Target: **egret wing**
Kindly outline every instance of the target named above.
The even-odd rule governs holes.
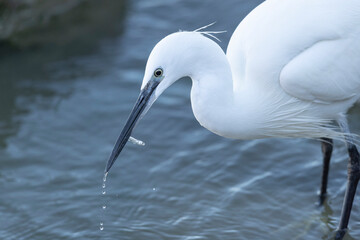
[[[331,103],[337,101],[342,101],[360,95],[360,41],[358,36],[350,35],[346,37],[335,39],[321,39],[317,41],[312,45],[301,52],[293,58],[285,65],[280,74],[280,84],[287,93],[293,96],[305,100],[326,103]]]
[[[279,80],[282,88],[290,95],[305,100],[329,103],[350,98],[360,93],[360,1],[356,0],[294,0],[290,1],[274,0],[269,0],[263,2],[243,20],[234,33],[229,43],[227,54],[233,73],[235,91],[246,85],[256,84],[260,86],[278,86]]]

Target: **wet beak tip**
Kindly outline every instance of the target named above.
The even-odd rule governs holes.
[[[122,150],[129,139],[132,131],[144,110],[145,110],[149,100],[155,89],[159,83],[158,81],[150,81],[146,87],[142,90],[134,107],[121,133],[116,142],[112,153],[108,162],[105,170],[105,174],[107,174],[115,162],[119,155]],[[141,141],[131,138],[132,140],[141,145],[146,145]]]

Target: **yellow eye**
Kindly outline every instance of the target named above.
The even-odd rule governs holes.
[[[154,76],[157,77],[158,77],[162,76],[163,72],[164,71],[160,68],[157,68],[154,72]]]

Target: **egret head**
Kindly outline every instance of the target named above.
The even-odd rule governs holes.
[[[151,104],[160,96],[162,92],[180,78],[190,76],[193,71],[193,67],[191,65],[197,62],[199,47],[196,47],[203,41],[211,41],[200,34],[195,32],[178,32],[169,35],[157,43],[149,55],[141,88],[141,90],[144,90],[148,84],[157,78],[160,80],[158,85],[154,91]]]
[[[195,61],[203,54],[207,54],[208,50],[207,45],[216,43],[196,32],[179,32],[170,35],[161,40],[153,49],[148,59],[139,97],[117,141],[107,164],[106,172],[108,172],[127,142],[136,123],[148,110],[162,92],[177,80],[183,77],[191,76],[198,68],[199,61]]]

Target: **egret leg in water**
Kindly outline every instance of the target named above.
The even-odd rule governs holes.
[[[320,190],[319,203],[321,205],[323,205],[327,195],[328,173],[329,175],[330,161],[331,157],[333,148],[333,143],[332,139],[326,138],[322,138],[321,147],[323,155],[323,168],[321,186]]]
[[[348,183],[336,239],[342,239],[347,229],[354,197],[359,179],[359,155],[355,145],[357,141],[348,130],[345,113],[360,99],[360,0],[295,0],[289,1],[267,0],[254,9],[238,26],[232,36],[225,53],[215,41],[217,32],[207,31],[205,27],[192,31],[184,31],[171,34],[163,39],[153,48],[147,62],[139,97],[114,147],[105,171],[109,171],[127,142],[136,124],[145,114],[161,93],[176,81],[187,76],[192,79],[191,104],[195,117],[202,126],[220,136],[236,139],[287,138],[300,138],[341,140],[346,142],[350,158],[348,170]],[[325,197],[330,157],[331,155],[330,145],[323,143],[324,155],[324,166],[321,191],[321,196]],[[338,122],[341,130],[332,124]]]

